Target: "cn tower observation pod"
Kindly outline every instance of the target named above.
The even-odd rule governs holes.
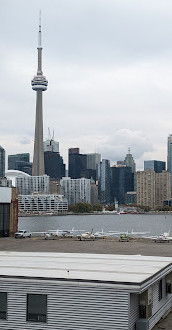
[[[41,75],[38,75],[34,76],[34,77],[31,82],[32,88],[33,90],[38,91],[38,90],[43,91],[47,90],[48,81],[47,81],[45,76]]]

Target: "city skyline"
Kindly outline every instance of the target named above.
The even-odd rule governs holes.
[[[139,4],[134,0],[129,3],[125,0],[108,1],[73,1],[42,1],[35,4],[32,0],[28,3],[17,1],[6,0],[1,2],[1,29],[2,51],[0,55],[3,86],[0,91],[2,129],[0,135],[0,144],[6,151],[6,155],[27,152],[33,155],[35,108],[33,93],[30,89],[30,80],[35,69],[36,57],[35,48],[37,44],[37,30],[39,10],[42,9],[42,22],[44,53],[43,65],[49,80],[49,90],[44,99],[44,142],[48,135],[48,127],[55,132],[55,140],[60,142],[60,152],[66,164],[68,149],[72,147],[79,147],[82,153],[99,152],[104,159],[110,159],[112,165],[118,160],[123,160],[129,147],[134,158],[138,169],[143,169],[144,160],[155,159],[167,162],[167,136],[172,133],[171,125],[172,119],[172,95],[171,91],[172,81],[172,37],[170,33],[172,25],[170,13],[172,8],[172,3],[166,0],[163,6],[161,1],[140,1]]]

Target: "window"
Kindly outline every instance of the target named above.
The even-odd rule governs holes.
[[[46,322],[47,318],[47,295],[41,294],[27,294],[27,321],[44,322]]]
[[[7,293],[5,292],[0,292],[0,319],[7,319]]]
[[[159,302],[162,298],[162,278],[159,282]]]

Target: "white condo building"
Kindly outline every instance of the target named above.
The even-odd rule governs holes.
[[[86,202],[90,203],[90,191],[91,187],[90,183],[90,179],[83,178],[77,179],[72,179],[69,177],[63,177],[60,181],[60,190],[61,194],[65,196],[68,201],[68,204],[75,204],[79,202]]]
[[[63,213],[67,213],[68,209],[68,204],[67,200],[64,196],[60,195],[46,194],[41,195],[37,194],[38,195],[19,195],[18,198],[18,206],[19,212],[42,212]]]

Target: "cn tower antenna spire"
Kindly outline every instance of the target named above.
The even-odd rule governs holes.
[[[41,43],[41,11],[40,9],[39,16],[39,26],[38,39],[38,48],[42,48]]]
[[[39,19],[38,41],[38,48],[37,46],[38,56],[38,64],[37,75],[33,78],[31,82],[32,88],[36,93],[36,111],[35,130],[34,149],[33,162],[32,175],[35,176],[45,175],[44,162],[44,158],[43,137],[43,119],[42,98],[42,92],[46,90],[47,90],[48,81],[47,80],[45,76],[43,76],[42,65],[42,54],[41,33],[41,12],[40,10]]]

